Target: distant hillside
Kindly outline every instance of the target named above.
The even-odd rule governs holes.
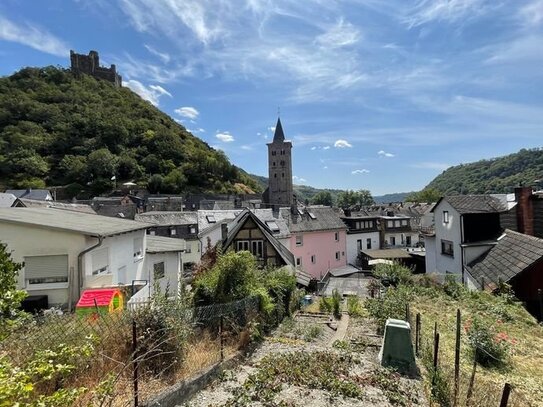
[[[188,132],[184,127],[127,88],[115,88],[112,84],[84,75],[78,79],[68,70],[52,67],[39,68],[25,68],[11,76],[0,78],[0,186],[19,188],[67,185],[72,195],[95,194],[110,191],[114,184],[113,176],[117,183],[132,181],[147,185],[151,191],[164,193],[195,192],[224,193],[260,191],[259,185],[243,171],[231,164],[225,154],[214,149]]]
[[[520,185],[531,185],[540,184],[543,177],[543,149],[538,147],[533,149],[523,149],[516,153],[501,157],[450,167],[428,184],[425,189],[434,188],[445,195],[464,194],[503,193],[512,192],[514,187]]]
[[[375,196],[373,197],[376,203],[383,203],[400,202],[404,202],[405,198],[409,195],[413,193],[411,192],[403,192],[399,193],[395,193],[387,194],[380,196]]]

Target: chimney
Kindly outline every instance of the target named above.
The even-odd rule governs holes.
[[[518,232],[529,235],[534,236],[534,221],[533,204],[531,199],[532,193],[532,187],[518,187],[514,189],[515,195],[515,199],[517,203],[516,208],[517,222],[517,226]]]
[[[227,239],[228,229],[227,223],[222,223],[221,226],[221,238],[223,242]]]
[[[344,214],[346,217],[350,217],[352,213],[350,207],[349,209],[345,208],[347,209],[344,209]]]

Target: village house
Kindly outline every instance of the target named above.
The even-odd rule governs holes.
[[[311,275],[312,279],[321,280],[330,269],[342,267],[347,264],[346,247],[346,234],[347,228],[334,208],[322,206],[307,206],[309,207],[285,208],[280,209],[281,216],[285,221],[290,232],[290,250],[296,258],[296,267]]]
[[[15,262],[24,262],[24,267],[19,276],[18,287],[25,290],[32,296],[47,296],[48,305],[66,306],[70,307],[77,302],[82,291],[86,288],[110,287],[131,284],[133,280],[142,280],[146,278],[145,268],[146,238],[145,231],[151,224],[50,208],[0,208],[0,242],[5,243]]]
[[[381,249],[380,241],[379,216],[357,216],[357,213],[346,212],[341,218],[348,228],[346,238],[346,243],[347,263],[353,265],[358,265],[358,261],[360,253],[363,250]]]
[[[14,195],[17,198],[23,198],[36,200],[47,201],[53,201],[53,197],[49,190],[41,189],[32,189],[14,189],[6,190],[5,193]]]
[[[19,207],[23,206],[20,200],[14,195],[10,193],[0,193],[0,208]]]
[[[152,211],[150,212],[140,213],[135,216],[136,221],[144,222],[152,225],[147,231],[148,235],[182,239],[184,240],[185,250],[183,257],[183,268],[189,270],[194,265],[200,262],[201,254],[201,242],[199,239],[199,227],[197,214],[193,212],[167,211]]]

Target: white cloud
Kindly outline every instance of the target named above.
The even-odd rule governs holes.
[[[184,117],[192,120],[197,119],[199,115],[199,111],[196,108],[188,106],[186,107],[181,107],[177,109],[174,110],[175,113],[182,117]]]
[[[25,45],[40,51],[46,53],[63,57],[68,57],[69,53],[69,47],[65,42],[43,29],[30,23],[23,23],[22,25],[18,25],[15,23],[0,15],[0,39]]]
[[[327,150],[330,149],[330,146],[325,146],[324,145],[323,150]]]
[[[301,177],[299,177],[295,175],[293,175],[292,179],[294,179],[292,180],[300,183],[304,183],[308,181],[307,180]]]
[[[144,99],[152,103],[153,105],[158,106],[160,97],[166,95],[172,97],[170,93],[162,87],[158,85],[151,85],[147,87],[139,81],[131,79],[133,80],[124,81],[124,85],[139,95]]]
[[[416,27],[434,21],[454,22],[465,19],[473,18],[478,16],[484,14],[488,7],[485,3],[487,0],[435,0],[431,1],[425,0],[419,0],[410,16],[405,19],[409,27]]]
[[[247,151],[252,151],[253,149],[253,147],[249,145],[242,145],[240,148]]]
[[[232,142],[235,140],[233,136],[227,131],[223,131],[225,132],[219,132],[214,136],[218,139],[223,142],[230,143],[228,142]]]
[[[337,23],[321,35],[317,36],[316,41],[319,45],[329,48],[337,48],[352,45],[358,42],[360,35],[359,31],[354,26],[348,22],[345,22],[343,18],[340,18]]]
[[[152,54],[160,58],[165,64],[169,63],[171,58],[169,54],[162,52],[161,52],[146,44],[144,44],[144,47]]]
[[[354,175],[361,174],[366,174],[370,172],[369,170],[365,169],[356,169],[358,170],[354,170],[350,173]]]
[[[352,148],[352,146],[348,141],[341,139],[335,140],[334,147],[339,148]]]
[[[520,9],[518,16],[525,25],[530,26],[536,26],[543,22],[543,0],[534,0]]]
[[[274,133],[276,128],[275,126],[271,126],[267,128],[267,130],[273,133],[273,131]]]
[[[314,146],[310,148],[312,150],[316,150],[317,148],[318,147]]]
[[[387,152],[383,151],[385,150],[380,150],[379,152],[378,150],[378,155],[382,157],[384,157],[391,158],[395,156],[394,154]]]
[[[328,166],[324,166],[323,169],[328,169]]]

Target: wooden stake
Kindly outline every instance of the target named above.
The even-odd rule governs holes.
[[[507,407],[510,394],[511,390],[511,386],[509,383],[505,383],[503,390],[502,396],[500,404],[500,407]]]
[[[421,317],[420,313],[417,313],[416,316],[415,338],[415,353],[417,357],[419,357],[420,345],[420,341],[421,321]]]
[[[461,322],[461,314],[460,309],[457,309],[456,332],[455,356],[455,374],[454,379],[455,379],[454,402],[454,406],[456,406],[458,402],[459,390],[459,386],[460,364],[460,344]]]

